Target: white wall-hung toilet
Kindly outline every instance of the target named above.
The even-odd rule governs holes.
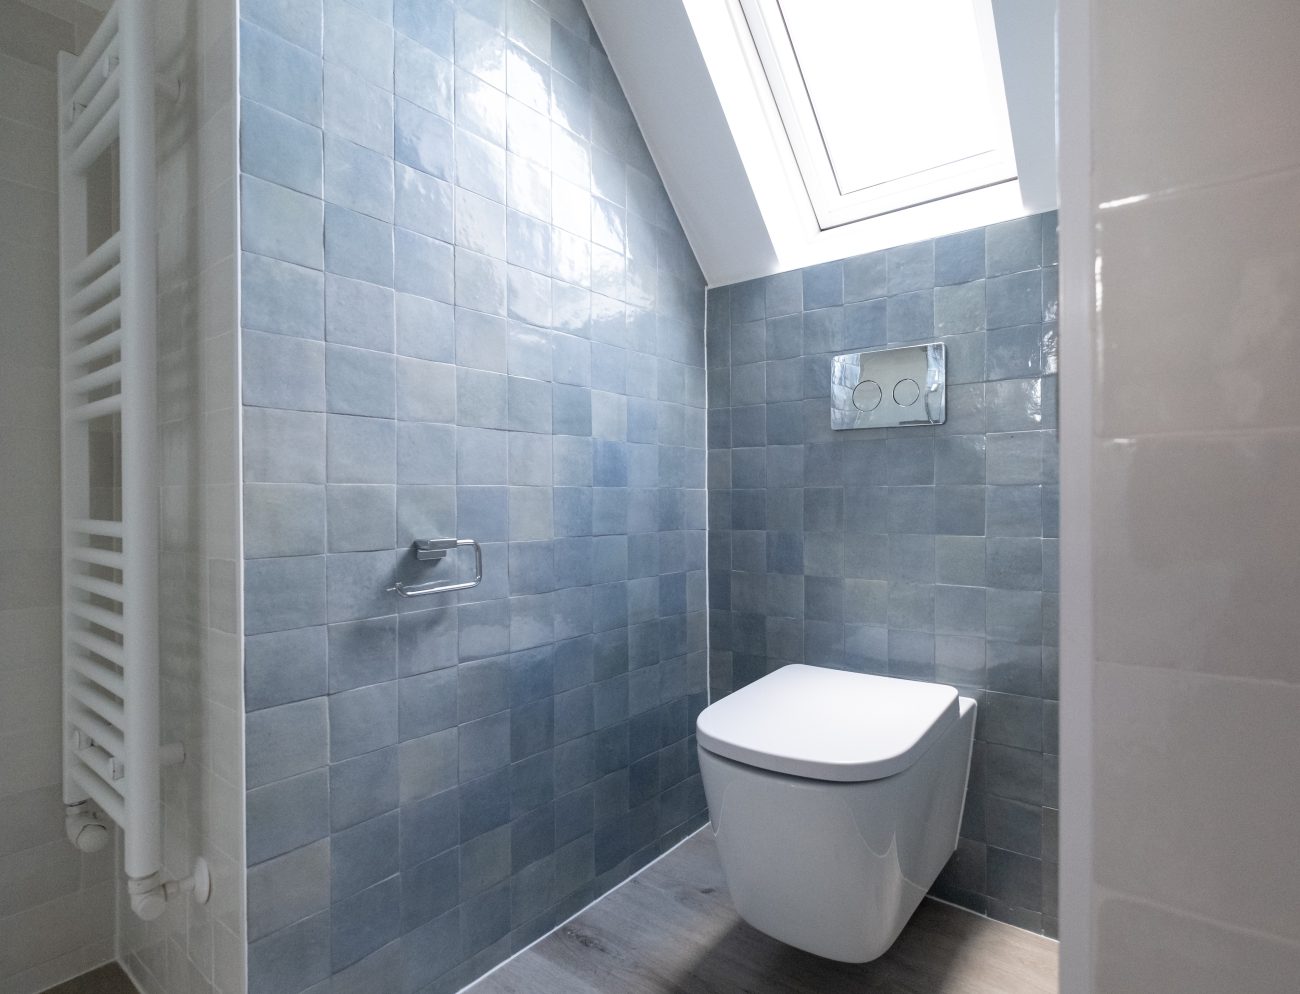
[[[739,914],[754,927],[788,944],[834,960],[866,963],[888,950],[956,847],[970,763],[977,704],[947,686],[789,664],[706,708],[696,721],[700,763],[712,828],[731,895]]]

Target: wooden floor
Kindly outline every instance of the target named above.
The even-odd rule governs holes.
[[[137,994],[136,988],[117,963],[110,963],[48,990],[44,994]]]
[[[712,839],[706,829],[551,935],[470,988],[466,994],[849,994],[1057,994],[1057,945],[1053,941],[926,899],[894,946],[884,957],[865,965],[840,964],[793,949],[744,924],[732,909]]]

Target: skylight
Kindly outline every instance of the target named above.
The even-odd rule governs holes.
[[[1016,179],[1016,170],[990,0],[740,0],[740,5],[820,228],[826,229]]]

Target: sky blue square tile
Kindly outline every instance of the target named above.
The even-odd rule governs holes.
[[[887,290],[887,260],[885,251],[880,251],[847,259],[843,262],[844,282],[844,298],[846,302],[885,297]]]
[[[393,21],[396,29],[445,59],[452,59],[454,52],[453,46],[454,30],[454,9],[452,5],[441,0],[393,0]]]
[[[324,12],[323,52],[325,60],[345,65],[373,84],[382,88],[391,89],[393,85],[393,62],[394,37],[390,18],[380,19],[371,16],[351,0],[325,0]]]
[[[336,904],[331,908],[331,967],[337,973],[398,937],[400,930],[400,877],[393,876]]]
[[[922,340],[933,337],[935,330],[934,305],[934,290],[920,290],[887,297],[886,318],[887,341],[891,343],[902,343]]]
[[[324,127],[327,134],[356,143],[384,155],[392,154],[394,147],[394,100],[390,91],[370,83],[345,67],[327,62],[324,66]],[[398,125],[402,121],[399,110]]]
[[[399,821],[398,812],[394,810],[334,833],[331,838],[330,869],[332,901],[336,903],[395,874],[398,869]]]
[[[455,278],[453,250],[450,245],[403,228],[395,228],[393,232],[394,254],[394,275],[393,284],[399,291],[448,303],[453,301],[455,294]]]
[[[384,419],[329,415],[326,428],[327,478],[330,483],[365,483],[378,484],[395,482],[395,422]]]
[[[330,554],[327,558],[327,611],[330,622],[350,621],[387,615],[393,611],[392,593],[388,589],[393,583],[400,556],[405,557],[407,553],[388,550]],[[402,577],[410,583],[410,576]]]
[[[456,480],[457,454],[456,449],[456,429],[449,425],[402,422],[397,425],[397,482],[405,484],[454,484]]]
[[[456,725],[458,705],[457,672],[455,668],[433,670],[401,679],[398,684],[398,737],[401,742],[430,735]]]
[[[239,11],[241,17],[310,52],[319,55],[321,51],[322,36],[322,0],[245,0]]]
[[[935,284],[939,286],[965,283],[985,277],[985,229],[975,229],[935,239]]]
[[[399,99],[396,104],[393,139],[393,154],[397,161],[443,180],[451,180],[453,167],[453,129],[449,121],[408,101]]]
[[[396,743],[398,739],[397,686],[396,680],[333,695],[329,699],[330,723],[330,758],[333,763]]]
[[[1042,215],[1034,215],[992,225],[985,229],[987,275],[992,277],[1038,269],[1042,264]]]
[[[923,241],[886,250],[887,293],[891,295],[929,288],[935,286],[935,247],[933,241]]]
[[[322,695],[327,691],[327,653],[324,627],[314,627],[247,636],[244,640],[245,668],[245,707],[249,711]]]
[[[323,490],[318,484],[245,483],[244,488],[244,519],[245,553],[247,558],[312,555],[324,552],[324,522],[325,506]]]
[[[327,763],[328,735],[325,697],[290,703],[257,711],[246,718],[246,783],[250,789],[323,767]]]
[[[328,984],[331,972],[330,951],[331,942],[330,913],[328,908],[250,944],[248,950],[248,990],[253,991],[304,991],[319,983]]]
[[[249,790],[246,796],[247,850],[248,865],[252,866],[325,837],[329,834],[328,773],[323,768]]]
[[[803,281],[803,308],[807,311],[821,308],[841,305],[844,301],[844,263],[837,261],[806,268],[802,271]]]
[[[241,178],[241,236],[243,250],[313,269],[322,269],[324,264],[322,245],[323,213],[321,200],[250,176]]]
[[[325,338],[331,343],[392,353],[394,346],[395,304],[393,292],[389,288],[330,274],[325,280]]]
[[[322,136],[319,128],[250,100],[241,102],[240,166],[245,173],[311,196],[320,197],[322,193]]]
[[[507,346],[507,321],[501,317],[466,308],[457,308],[455,313],[456,359],[460,366],[502,373],[506,372],[508,367]]]
[[[336,831],[396,809],[399,802],[399,756],[397,747],[387,747],[330,766],[330,814],[332,831]]]
[[[455,420],[458,394],[454,367],[448,364],[402,357],[396,359],[396,416],[405,421],[450,423]]]
[[[400,355],[452,364],[455,360],[454,320],[452,307],[446,303],[410,293],[395,293],[396,350]]]
[[[385,221],[392,221],[394,214],[394,179],[392,158],[333,135],[325,138],[324,167],[324,196],[326,201]],[[342,4],[346,0],[335,0]]]
[[[983,279],[951,286],[940,285],[935,288],[933,301],[934,313],[934,329],[936,334],[944,337],[964,335],[985,330],[987,322],[986,303],[986,283]]]
[[[319,271],[246,252],[241,255],[241,324],[242,328],[311,339],[323,339],[325,323],[323,277]]]
[[[1018,326],[1042,322],[1042,273],[1036,269],[1030,271],[988,279],[986,283],[987,325],[990,329]]]
[[[390,226],[377,219],[328,203],[325,210],[325,267],[328,272],[385,286],[393,285],[393,232]]]
[[[396,678],[397,638],[397,618],[394,616],[328,626],[329,686],[331,694],[390,681]]]
[[[240,20],[240,92],[242,96],[310,124],[320,125],[322,116],[321,60],[319,56],[248,20]]]
[[[325,347],[326,363],[327,410],[332,413],[387,418],[394,417],[396,405],[396,380],[395,359],[391,354],[330,344]]]
[[[455,301],[458,306],[502,316],[506,315],[506,297],[507,293],[506,266],[503,260],[497,259],[458,247],[455,251]]]
[[[325,376],[325,348],[320,343],[247,330],[243,336],[241,362],[243,373],[243,401],[248,406],[308,411],[323,411],[326,405]]]

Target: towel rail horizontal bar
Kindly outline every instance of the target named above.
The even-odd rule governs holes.
[[[71,286],[82,287],[106,269],[119,264],[120,260],[121,235],[119,231],[112,234],[71,269],[69,276]]]
[[[69,386],[72,391],[81,394],[87,394],[103,388],[120,384],[122,375],[122,366],[120,362],[114,362],[88,373],[73,379]]]
[[[125,626],[123,616],[94,605],[82,603],[74,603],[69,608],[69,613],[74,617],[116,633],[123,634],[122,630]]]
[[[76,368],[102,358],[120,349],[123,336],[120,327],[72,351],[66,358],[65,363],[71,368]]]
[[[72,408],[68,411],[70,418],[80,421],[86,421],[120,412],[122,408],[122,399],[121,394],[114,394]]]
[[[72,342],[120,324],[122,311],[122,302],[120,297],[114,297],[70,326],[67,338]]]
[[[83,706],[73,698],[76,705],[69,721],[79,733],[88,739],[102,743],[114,754],[122,754],[126,745],[121,731],[111,726],[96,714]]]
[[[72,544],[69,553],[71,557],[82,562],[118,570],[122,569],[124,562],[123,553],[113,550],[93,548],[78,544]]]
[[[73,663],[74,669],[84,678],[94,682],[110,693],[120,697],[125,697],[125,683],[123,677],[110,666],[88,655],[74,656]]]
[[[78,756],[73,752],[69,773],[75,781],[98,806],[115,822],[120,825],[125,824],[125,807],[122,796],[112,785],[107,783]]]
[[[69,531],[98,537],[115,538],[121,538],[123,533],[123,525],[121,521],[101,519],[77,519],[69,522]]]
[[[121,583],[81,574],[74,574],[68,578],[70,583],[82,591],[121,603],[124,599],[124,589]]]
[[[85,138],[70,149],[66,158],[67,167],[74,175],[84,175],[100,156],[120,135],[121,117],[121,100],[115,100],[101,115]]]
[[[105,298],[117,295],[121,288],[122,269],[120,263],[114,264],[102,273],[92,279],[84,286],[73,294],[70,303],[71,308],[78,313],[86,312]]]
[[[112,727],[121,730],[125,730],[125,716],[121,701],[109,694],[103,689],[89,682],[84,682],[73,689],[74,696],[81,705],[92,711]]]
[[[101,57],[117,39],[120,19],[118,5],[114,3],[109,9],[73,64],[67,83],[68,87],[74,92],[79,88]]]
[[[120,760],[112,755],[96,744],[92,744],[81,749],[75,750],[75,755],[103,781],[119,791],[125,786],[122,782],[125,775],[125,771]]]
[[[121,75],[114,63],[111,68],[107,68],[88,103],[79,104],[75,116],[68,127],[64,139],[70,149],[77,149],[97,124],[119,99]],[[97,74],[93,74],[88,80],[96,78]]]
[[[122,645],[105,638],[93,632],[74,630],[69,634],[69,638],[86,651],[93,653],[124,669],[126,665]]]

